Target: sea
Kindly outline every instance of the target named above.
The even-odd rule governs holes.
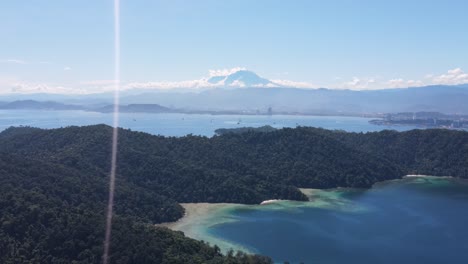
[[[371,189],[355,189],[303,190],[309,196],[310,202],[279,201],[264,205],[234,205],[218,210],[214,210],[201,221],[194,221],[192,226],[184,226],[195,238],[221,245],[224,251],[231,249],[266,255],[272,257],[275,263],[306,263],[329,264],[335,263],[410,264],[420,263],[429,264],[451,263],[464,264],[468,263],[468,181],[457,179],[425,176],[427,177],[412,177],[375,184]]]
[[[210,137],[214,135],[217,128],[257,127],[268,125],[276,128],[305,126],[320,127],[325,129],[342,130],[353,132],[362,132],[377,131],[388,129],[402,131],[417,128],[413,126],[384,126],[374,125],[369,123],[370,118],[338,116],[314,116],[292,115],[222,115],[200,114],[154,113],[119,113],[119,126],[125,128],[157,135],[181,137],[190,134]],[[27,110],[0,110],[0,131],[12,126],[27,126],[43,128],[57,128],[71,126],[79,126],[101,124],[113,125],[113,114],[82,111],[49,111]]]

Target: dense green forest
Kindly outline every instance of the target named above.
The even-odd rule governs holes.
[[[307,200],[297,187],[324,188],[341,187],[371,187],[375,182],[402,177],[407,174],[449,175],[468,179],[468,132],[443,130],[416,130],[405,132],[386,131],[371,133],[350,133],[313,128],[298,127],[294,129],[269,130],[265,132],[247,129],[244,133],[228,133],[210,138],[189,135],[181,138],[157,136],[120,129],[115,211],[116,217],[113,234],[111,262],[116,263],[271,263],[270,259],[260,256],[240,254],[221,255],[218,248],[184,237],[182,233],[154,227],[150,224],[176,220],[184,214],[179,202],[220,202],[257,203],[269,199]],[[104,228],[104,210],[107,197],[112,128],[104,125],[46,130],[26,127],[7,129],[0,134],[0,263],[95,263],[100,261]]]
[[[0,161],[0,263],[100,263],[104,233],[104,210],[107,197],[107,185],[104,177],[79,172],[71,168],[55,164],[22,158],[11,154],[1,153]],[[117,190],[119,212],[114,219],[113,230],[111,263],[258,263],[271,263],[270,259],[265,257],[240,253],[223,256],[218,248],[186,237],[182,233],[156,227],[148,224],[182,217],[183,209],[173,200],[155,194],[148,189],[139,188],[129,183],[121,182]]]
[[[215,130],[215,134],[219,136],[220,135],[228,134],[229,133],[233,133],[237,134],[249,132],[271,132],[277,130],[277,129],[271,126],[267,125],[260,127],[250,127],[230,128],[223,128],[217,129]]]

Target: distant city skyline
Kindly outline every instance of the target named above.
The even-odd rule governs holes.
[[[232,73],[241,69],[253,71],[261,77],[287,87],[347,89],[363,90],[445,84],[450,85],[468,83],[468,33],[466,35],[468,2],[459,0],[437,1],[353,1],[349,0],[315,1],[218,1],[214,0],[192,1],[129,1],[121,0],[122,89],[173,89],[177,88],[198,89],[207,86],[206,81],[212,76]],[[112,90],[113,79],[113,1],[66,1],[52,0],[27,4],[23,1],[3,1],[0,5],[0,94],[15,92],[22,93],[44,92],[59,93],[98,93]]]

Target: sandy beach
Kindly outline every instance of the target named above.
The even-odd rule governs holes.
[[[249,205],[226,203],[181,203],[185,210],[185,215],[177,221],[173,222],[159,224],[155,225],[165,227],[175,231],[182,231],[188,237],[207,242],[213,245],[215,244],[219,246],[222,252],[226,253],[229,249],[240,250],[250,253],[254,253],[255,251],[232,242],[221,239],[210,234],[209,230],[211,226],[237,220],[233,218],[227,217],[225,211],[228,210],[241,207],[248,207]]]
[[[420,177],[431,178],[453,178],[453,176],[436,176],[426,175],[414,174],[412,175],[406,175],[402,178]]]
[[[163,226],[173,230],[186,231],[190,231],[189,226],[204,222],[211,218],[212,215],[219,211],[223,209],[235,207],[239,206],[243,206],[242,204],[222,203],[183,203],[179,204],[185,209],[185,215],[177,221],[173,222],[158,224],[158,226]]]

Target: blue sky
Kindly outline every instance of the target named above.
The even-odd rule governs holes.
[[[165,1],[121,0],[121,29],[122,83],[130,83],[175,86],[183,80],[185,85],[208,76],[208,70],[244,67],[268,79],[301,82],[314,87],[369,89],[431,84],[436,83],[454,84],[468,81],[468,39],[468,1],[460,0],[429,1],[329,0],[325,1],[231,0]],[[113,0],[91,0],[69,1],[58,0],[38,1],[6,0],[0,3],[0,92],[7,92],[15,85],[21,89],[46,89],[65,92],[80,88],[94,92],[105,90],[113,76]]]

